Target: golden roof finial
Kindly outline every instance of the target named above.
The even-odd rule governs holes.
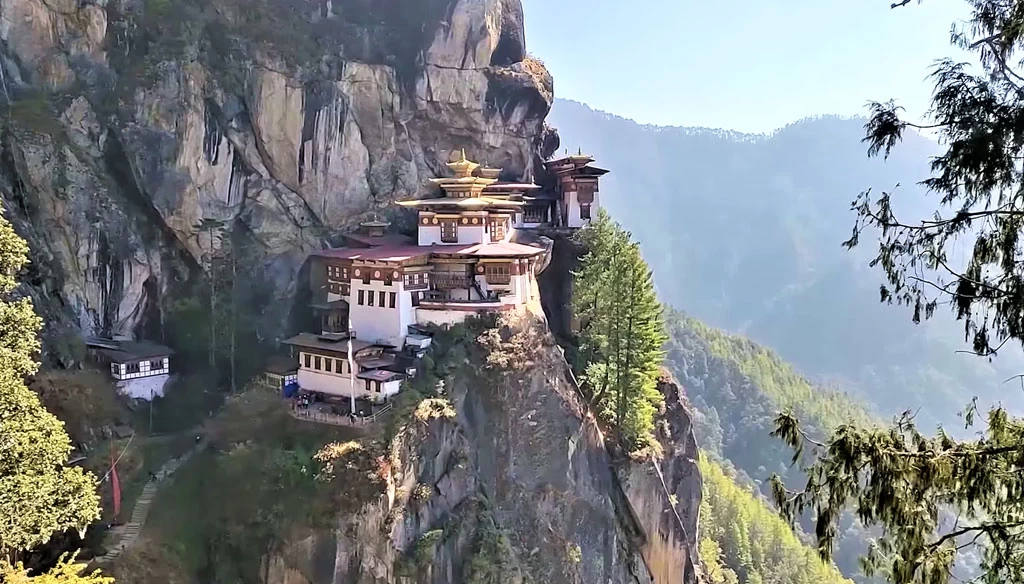
[[[459,152],[459,159],[448,163],[448,167],[455,173],[456,178],[466,178],[471,176],[473,172],[479,165],[467,159],[464,147]]]

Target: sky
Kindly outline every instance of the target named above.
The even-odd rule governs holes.
[[[545,62],[554,77],[556,96],[586,103],[594,108],[649,124],[721,128],[746,132],[768,132],[805,117],[828,114],[865,115],[867,102],[894,99],[911,114],[919,117],[926,112],[932,88],[928,75],[936,59],[948,56],[964,60],[964,54],[950,45],[950,26],[970,16],[966,0],[924,0],[891,10],[891,0],[523,0],[528,51]]]

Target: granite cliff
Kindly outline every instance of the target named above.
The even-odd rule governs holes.
[[[510,177],[528,174],[557,144],[557,135],[543,124],[552,100],[552,81],[541,63],[526,56],[519,0],[394,0],[386,2],[313,0],[0,0],[0,98],[4,103],[0,188],[8,215],[31,244],[34,264],[29,287],[54,339],[58,328],[123,335],[158,330],[170,297],[202,277],[204,261],[218,244],[209,227],[243,234],[254,268],[267,273],[279,306],[289,305],[296,277],[306,255],[371,213],[384,213],[389,200],[419,194],[457,148],[465,147],[481,160],[503,165]],[[266,315],[269,335],[284,322],[286,309]]]
[[[214,232],[228,232],[246,247],[244,271],[265,274],[272,299],[262,317],[269,341],[283,330],[306,256],[373,214],[387,215],[391,200],[423,194],[456,148],[466,148],[476,159],[504,167],[507,179],[541,175],[541,161],[558,147],[558,135],[544,124],[553,96],[552,80],[540,62],[526,55],[520,0],[0,0],[0,195],[7,215],[30,244],[32,261],[25,288],[45,320],[48,361],[69,364],[76,358],[65,339],[91,333],[160,336],[172,304],[204,283],[208,259],[221,245]],[[455,417],[434,417],[396,437],[382,496],[338,517],[335,528],[291,539],[286,552],[265,561],[267,584],[463,582],[500,559],[500,582],[692,583],[698,580],[696,525],[701,486],[690,419],[677,386],[663,383],[668,405],[659,430],[666,456],[661,462],[636,462],[609,449],[576,392],[563,357],[541,316],[494,330],[489,355],[515,355],[484,370],[470,358],[454,363],[444,377]],[[570,286],[564,282],[544,303],[564,306]]]
[[[696,465],[697,449],[679,387],[667,377],[659,386],[668,403],[658,428],[666,455],[661,461],[635,460],[609,452],[596,422],[586,411],[560,351],[542,318],[527,313],[470,333],[461,343],[442,337],[438,363],[447,401],[423,403],[392,442],[387,477],[377,485],[378,493],[340,518],[335,526],[296,540],[270,562],[266,574],[268,584],[489,583],[698,583],[696,540],[702,482]]]

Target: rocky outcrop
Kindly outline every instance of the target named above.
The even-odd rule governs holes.
[[[11,111],[4,124],[0,186],[7,213],[30,243],[35,267],[29,287],[52,325],[127,335],[160,321],[169,294],[202,276],[206,256],[220,246],[207,227],[244,234],[249,248],[260,252],[251,269],[267,272],[278,300],[289,301],[304,257],[371,213],[389,213],[389,201],[423,194],[455,149],[464,147],[479,159],[504,166],[509,176],[527,176],[554,145],[543,121],[551,102],[551,80],[540,64],[526,58],[519,0],[408,0],[386,3],[327,0],[184,0],[172,4],[158,0],[0,0],[0,100]]]
[[[455,343],[444,340],[434,354],[447,356],[438,368],[447,372],[443,383],[453,408],[447,415],[419,416],[397,438],[392,449],[392,473],[383,492],[356,512],[346,515],[331,533],[311,534],[272,560],[267,584],[340,584],[488,582],[602,583],[696,583],[696,515],[700,502],[701,481],[694,468],[696,448],[679,394],[670,395],[664,423],[666,458],[658,463],[616,462],[609,453],[596,421],[587,415],[555,341],[541,320],[529,314]]]
[[[642,548],[643,557],[656,582],[691,582],[696,581],[700,563],[697,553],[698,517],[702,493],[702,480],[698,466],[699,453],[693,431],[690,409],[677,382],[667,372],[659,382],[658,389],[665,396],[666,408],[658,423],[658,436],[665,454],[660,460],[622,462],[618,467],[618,477],[626,496],[630,510],[643,531],[645,544]]]

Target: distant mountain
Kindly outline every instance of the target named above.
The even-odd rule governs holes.
[[[928,427],[940,422],[954,427],[960,424],[956,414],[976,395],[983,406],[1001,399],[1012,407],[1022,403],[1021,393],[1002,381],[1024,371],[1021,353],[1003,354],[993,363],[962,353],[962,327],[944,314],[923,325],[913,325],[908,311],[878,303],[878,289],[884,275],[867,265],[875,250],[870,237],[863,238],[862,247],[850,252],[839,246],[850,234],[854,219],[849,205],[862,190],[898,190],[897,210],[919,218],[935,207],[916,183],[928,175],[928,158],[939,151],[936,143],[912,133],[887,161],[867,158],[861,119],[824,118],[803,120],[768,135],[751,135],[719,130],[646,126],[560,99],[549,117],[569,151],[581,146],[612,172],[602,181],[602,203],[641,242],[664,301],[713,326],[739,333],[770,347],[818,384],[837,386],[864,401],[885,418],[907,409],[918,412],[918,422]]]

